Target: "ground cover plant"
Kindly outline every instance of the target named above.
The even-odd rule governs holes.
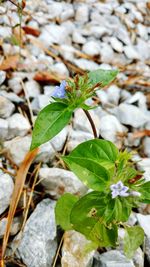
[[[56,222],[65,230],[69,230],[73,229],[83,234],[89,240],[91,240],[91,244],[87,249],[102,247],[116,247],[118,244],[118,228],[121,227],[125,229],[124,246],[124,252],[128,258],[132,257],[136,249],[142,244],[144,237],[144,230],[138,225],[130,227],[127,222],[133,208],[138,207],[140,203],[150,203],[150,182],[145,182],[142,177],[142,173],[136,170],[132,161],[132,154],[126,151],[119,151],[115,145],[111,142],[106,140],[98,139],[94,123],[88,111],[96,107],[90,106],[85,103],[87,99],[94,96],[96,90],[98,90],[113,81],[119,71],[115,70],[97,70],[88,73],[82,76],[77,76],[72,80],[62,81],[60,86],[56,86],[52,96],[54,101],[44,108],[37,117],[33,131],[31,150],[48,141],[60,132],[69,122],[75,109],[82,108],[90,122],[93,130],[94,139],[82,143],[75,148],[69,155],[62,157],[65,163],[90,190],[87,194],[80,198],[69,193],[64,194],[58,201],[55,209],[56,217]]]

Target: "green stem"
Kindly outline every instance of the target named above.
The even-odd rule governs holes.
[[[93,132],[94,138],[98,138],[96,128],[93,120],[90,114],[87,110],[83,109],[83,110],[85,113],[91,125]]]

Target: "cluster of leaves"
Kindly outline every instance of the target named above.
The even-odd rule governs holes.
[[[115,78],[118,72],[117,70],[107,71],[108,70],[100,70],[102,69],[90,72],[86,75],[78,77],[78,75],[73,81],[69,80],[67,81],[66,98],[54,98],[55,102],[50,104],[43,109],[38,115],[33,131],[33,136],[32,141],[31,150],[48,141],[60,132],[69,122],[72,116],[75,109],[78,108],[82,108],[86,110],[91,109],[91,107],[85,104],[85,101],[95,93],[95,90],[108,84]]]
[[[87,239],[92,240],[92,247],[108,247],[106,246],[116,247],[118,238],[118,227],[124,227],[126,232],[124,240],[124,251],[127,256],[131,257],[137,248],[142,244],[144,236],[143,230],[138,226],[130,227],[125,223],[129,217],[133,207],[138,207],[140,202],[150,203],[150,182],[145,183],[142,179],[132,182],[134,177],[141,177],[141,175],[134,169],[130,160],[131,155],[126,152],[119,152],[113,143],[104,140],[94,139],[81,144],[76,148],[67,156],[63,157],[64,160],[68,166],[86,186],[93,190],[93,191],[80,198],[79,198],[68,193],[63,195],[58,201],[56,207],[56,222],[65,230],[73,229],[85,235]],[[113,199],[110,188],[112,184],[116,184],[118,181],[122,181],[129,189],[129,196],[125,197],[118,196]],[[133,192],[138,194],[132,194]]]
[[[143,229],[138,226],[130,227],[126,224],[133,207],[138,207],[140,202],[150,203],[150,182],[144,183],[142,176],[135,168],[131,160],[131,155],[126,151],[120,153],[114,144],[105,140],[94,139],[83,143],[77,147],[67,156],[62,158],[68,166],[76,175],[91,191],[81,198],[68,193],[63,195],[58,201],[56,207],[56,218],[57,224],[61,226],[64,230],[68,230],[73,229],[85,235],[87,239],[91,240],[91,244],[92,248],[101,247],[116,247],[118,238],[118,227],[124,227],[126,233],[124,240],[124,252],[129,258],[143,241],[144,235]],[[48,141],[61,131],[69,122],[76,108],[80,108],[87,110],[94,108],[85,104],[85,102],[88,98],[93,96],[96,90],[110,83],[116,76],[118,71],[95,70],[81,77],[77,76],[72,80],[67,81],[67,85],[65,89],[65,98],[64,95],[64,84],[57,88],[63,97],[59,98],[55,93],[54,101],[44,108],[39,114],[36,120],[33,132],[31,150]],[[115,189],[120,183],[122,187],[122,192]],[[117,191],[112,192],[113,188]]]

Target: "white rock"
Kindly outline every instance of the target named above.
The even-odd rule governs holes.
[[[39,35],[39,40],[43,42],[44,44],[44,45],[48,46],[54,43],[57,44],[61,44],[66,43],[68,37],[68,33],[66,31],[65,27],[59,25],[49,24],[51,25],[46,25],[42,30],[40,37]]]
[[[139,159],[137,163],[138,169],[142,170],[143,172],[144,170],[144,174],[143,175],[146,180],[146,181],[150,181],[150,158],[142,158],[144,159]]]
[[[137,51],[139,54],[140,59],[143,61],[150,59],[150,46],[148,42],[140,38],[137,38],[137,43],[136,47]]]
[[[25,83],[25,88],[28,96],[31,97],[37,97],[40,93],[40,86],[36,81],[32,80],[28,81]]]
[[[38,110],[41,110],[42,109],[49,104],[50,104],[50,99],[51,101],[50,97],[49,97],[45,95],[39,94],[41,95],[38,95],[37,99],[36,97],[37,101],[37,106]]]
[[[84,194],[87,190],[87,189],[81,181],[70,171],[58,168],[52,168],[44,167],[46,168],[41,168],[39,171],[39,178],[41,181],[41,183],[44,187],[46,192],[53,196],[53,197],[58,198],[63,194],[67,192],[74,194],[80,194],[80,195]]]
[[[147,157],[148,156],[150,159],[150,137],[145,137],[144,140],[143,144],[144,148],[144,151]]]
[[[13,90],[14,93],[18,94],[22,91],[22,87],[21,80],[22,82],[22,77],[14,77],[10,79],[9,78],[8,84],[10,89]]]
[[[27,136],[23,137],[19,137],[15,138],[10,141],[8,141],[4,142],[4,149],[5,147],[7,154],[8,152],[11,159],[16,165],[20,165],[28,151],[29,151],[31,142],[31,136]]]
[[[13,193],[14,185],[13,181],[10,175],[9,174],[5,174],[3,173],[1,174],[0,175],[0,214],[2,214],[8,207],[9,206],[12,194]]]
[[[38,155],[36,157],[35,162],[40,162],[47,163],[53,160],[55,156],[55,151],[51,144],[49,143],[51,142],[48,142],[40,146],[38,153]]]
[[[64,129],[60,131],[62,132],[60,132],[53,138],[52,138],[50,142],[52,146],[56,151],[60,151],[62,150],[66,140],[68,132],[68,126],[64,128],[62,128]]]
[[[76,131],[83,131],[93,134],[93,133],[90,122],[88,120],[85,113],[84,113],[82,109],[77,109],[74,114],[73,127]],[[100,125],[100,121],[98,117],[94,112],[95,111],[91,110],[89,112],[94,122],[97,129],[97,133],[98,132]]]
[[[7,139],[8,131],[8,121],[0,118],[0,142],[6,139]]]
[[[79,59],[75,59],[74,62],[78,67],[84,70],[88,70],[90,71],[98,69],[99,65],[96,63],[90,60],[85,59],[81,58]]]
[[[145,233],[145,235],[149,237],[150,239],[150,227],[149,229],[150,221],[150,215],[145,215],[138,213],[137,214],[137,219],[139,224],[143,229]]]
[[[10,38],[12,34],[12,32],[11,27],[1,26],[0,27],[0,38]]]
[[[119,134],[122,134],[128,131],[127,130],[124,126],[123,127],[117,118],[115,116],[111,115],[105,115],[107,116],[103,116],[100,120],[100,132],[101,136],[105,139],[113,142],[119,145],[122,141],[122,138],[119,137]]]
[[[124,103],[122,103],[117,107],[113,109],[113,114],[115,114],[121,123],[132,126],[136,128],[143,126],[149,119],[141,109],[133,105],[128,104]]]
[[[100,100],[103,105],[108,104],[108,96],[107,92],[102,90],[98,90],[97,92],[96,90],[96,95],[98,96]]]
[[[99,55],[100,51],[100,44],[97,43],[99,42],[97,42],[93,40],[94,41],[90,40],[92,41],[89,41],[84,44],[82,49],[84,53],[85,53],[91,56]]]
[[[0,71],[0,85],[5,81],[6,77],[6,72],[4,71]]]
[[[48,11],[49,15],[49,19],[51,19],[58,18],[61,14],[63,10],[63,4],[61,3],[59,3],[55,1],[56,2],[52,2],[48,5],[47,6]]]
[[[133,46],[129,45],[130,46],[124,46],[124,52],[127,57],[128,58],[134,60],[135,59],[139,59],[139,55]]]
[[[104,267],[135,267],[132,260],[127,259],[122,253],[116,250],[110,250],[110,251],[100,254],[97,259],[97,263],[93,266],[95,267],[99,267],[97,266]]]
[[[110,43],[113,49],[118,52],[121,53],[123,52],[123,44],[115,37],[111,37],[110,39]]]
[[[17,136],[24,136],[28,133],[31,128],[31,126],[27,118],[25,118],[22,114],[18,113],[13,114],[11,117],[10,117],[7,119],[8,123],[8,137],[6,138],[10,139],[13,138]]]
[[[5,90],[1,90],[0,93],[0,95],[6,98],[12,102],[17,103],[23,103],[24,101],[25,100],[14,93],[12,92],[6,92]]]
[[[51,267],[52,265],[53,259],[55,255],[57,247],[56,234],[55,212],[54,211],[55,205],[55,201],[53,201],[49,199],[45,199],[39,203],[27,221],[25,227],[20,243],[19,241],[19,246],[17,250],[19,256],[23,261],[26,265],[28,267]]]
[[[69,152],[73,150],[76,146],[85,141],[87,141],[91,139],[93,139],[93,134],[83,131],[80,131],[72,130],[70,134],[69,141],[68,139],[67,145],[67,149]]]
[[[79,6],[77,8],[75,16],[75,20],[78,22],[82,23],[86,23],[89,19],[89,10],[88,5],[84,4],[79,4]]]
[[[62,246],[62,251],[61,266],[64,267],[82,267],[91,267],[92,265],[94,253],[96,251],[93,251],[93,250],[87,253],[85,253],[84,249],[91,242],[87,240],[86,239],[82,234],[81,234],[75,231],[68,231],[65,233],[63,247]]]
[[[67,68],[64,63],[60,62],[58,63],[57,63],[51,67],[50,68],[52,71],[57,73],[63,76],[69,76],[69,72]]]
[[[131,44],[131,40],[130,39],[129,34],[126,29],[127,28],[122,27],[118,27],[118,28],[115,33],[116,37],[122,42],[127,45],[127,46]]]
[[[0,96],[0,118],[6,118],[10,116],[13,112],[15,108],[14,104],[6,98],[2,96]]]
[[[17,234],[20,229],[21,225],[21,218],[19,217],[15,217],[13,220],[11,227],[10,234],[12,236]],[[0,222],[0,239],[3,238],[6,228],[6,227],[8,220],[7,218],[3,218]]]
[[[105,63],[111,63],[113,61],[114,57],[114,53],[110,45],[106,43],[102,43],[100,49],[101,61]]]
[[[148,34],[147,27],[144,25],[140,23],[138,23],[137,26],[137,31],[139,35],[142,39],[148,40]]]
[[[131,104],[138,102],[138,106],[141,110],[146,111],[147,109],[146,100],[146,96],[141,92],[136,92],[135,94],[128,98],[125,102]]]
[[[110,85],[106,92],[108,96],[108,101],[113,104],[115,105],[119,105],[118,104],[120,97],[121,92],[120,88],[115,85],[111,85],[111,87]]]
[[[73,42],[80,44],[85,44],[86,42],[86,38],[83,37],[79,31],[75,30],[72,35],[72,38]]]
[[[64,21],[68,20],[69,19],[74,17],[74,10],[72,5],[71,4],[67,4],[67,2],[64,9],[61,13],[60,18],[61,22]]]

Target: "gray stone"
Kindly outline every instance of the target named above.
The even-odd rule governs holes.
[[[57,247],[56,234],[56,228],[54,208],[55,208],[55,201],[53,201],[49,199],[45,199],[39,203],[27,221],[25,227],[19,246],[17,250],[19,256],[22,260],[27,266],[28,267],[51,267],[52,265],[53,259],[55,255]]]
[[[123,45],[122,42],[121,42],[115,37],[111,37],[110,39],[110,43],[113,49],[118,52],[121,53],[122,53],[123,49]]]
[[[49,143],[51,142],[46,142],[46,143],[41,145],[39,149],[38,154],[36,157],[35,162],[40,162],[47,163],[53,160],[55,156],[55,151],[51,144]]]
[[[22,86],[21,81],[22,83],[22,77],[20,77],[16,76],[18,77],[14,77],[10,79],[9,78],[8,85],[11,90],[13,90],[14,93],[19,94],[22,90]]]
[[[61,151],[62,150],[66,140],[68,132],[68,126],[64,128],[63,129],[63,130],[57,134],[54,138],[52,138],[50,142],[52,146],[54,149],[54,150],[59,151]]]
[[[74,59],[74,63],[80,68],[84,70],[88,70],[90,71],[98,69],[99,65],[96,63],[90,60],[84,59],[85,58],[81,58],[79,59]]]
[[[147,157],[148,156],[150,159],[150,137],[145,137],[143,142],[144,150],[144,151]]]
[[[107,116],[103,116],[100,121],[100,133],[103,138],[110,141],[115,143],[118,147],[120,147],[122,143],[122,138],[118,135],[121,134],[121,135],[126,132],[127,132],[127,128],[124,127],[115,116],[111,115],[105,115]]]
[[[93,134],[93,132],[91,126],[91,125],[85,114],[82,109],[77,109],[74,114],[73,127],[76,131],[83,131]],[[97,131],[99,131],[100,126],[100,122],[99,117],[95,114],[93,110],[90,110],[89,112],[95,124]]]
[[[72,151],[76,146],[85,141],[87,141],[91,139],[93,139],[93,135],[94,134],[83,131],[80,131],[72,130],[70,133],[70,134],[67,144],[67,149],[68,151]]]
[[[11,227],[10,234],[11,236],[16,235],[19,231],[21,227],[21,218],[19,217],[14,217]],[[7,218],[2,218],[4,219],[0,220],[0,239],[3,238],[6,228],[6,227],[8,220]]]
[[[86,23],[89,19],[89,10],[88,5],[84,4],[79,4],[76,11],[75,18],[76,21],[82,23]]]
[[[67,231],[64,236],[64,241],[62,249],[61,267],[62,266],[63,267],[82,267],[91,267],[92,265],[94,253],[96,251],[93,251],[93,250],[87,253],[85,253],[85,247],[89,245],[90,241],[86,240],[86,238],[81,234],[77,232],[73,231]]]
[[[66,31],[65,27],[59,25],[51,24],[49,25],[45,25],[47,26],[43,27],[41,34],[39,37],[40,41],[42,41],[46,47],[47,46],[48,46],[54,43],[58,44],[62,44],[66,42],[68,37],[68,33]]]
[[[0,118],[8,118],[13,112],[15,108],[14,104],[6,98],[2,96],[0,96]]]
[[[6,77],[6,72],[4,71],[0,71],[0,85],[5,81]]]
[[[84,38],[80,32],[76,30],[75,30],[72,35],[72,38],[73,42],[77,43],[78,44],[85,44],[86,42],[86,38]]]
[[[128,58],[134,60],[135,59],[139,59],[139,55],[136,50],[133,46],[125,46],[124,48],[124,52],[127,57]]]
[[[116,250],[112,250],[107,252],[106,252],[98,256],[96,261],[93,265],[93,267],[135,267],[132,260],[127,259],[122,253]]]
[[[32,80],[29,80],[31,81],[27,81],[25,84],[25,87],[28,97],[35,97],[39,95],[40,93],[40,86],[36,81]]]
[[[100,44],[97,42],[93,40],[87,42],[83,45],[83,49],[82,47],[83,52],[91,56],[99,55],[100,53]]]
[[[139,108],[133,105],[128,104],[124,103],[122,103],[117,107],[112,110],[112,113],[116,115],[120,122],[126,125],[128,125],[132,126],[136,128],[143,126],[145,123],[149,121],[149,119],[147,115]]]
[[[150,215],[145,215],[138,213],[137,212],[137,216],[136,214],[138,222],[141,227],[142,227],[144,231],[146,236],[148,236],[149,239],[150,237],[150,226],[149,228],[150,222]]]
[[[58,198],[63,194],[67,192],[74,194],[80,194],[80,195],[84,194],[87,190],[87,189],[81,181],[70,171],[58,168],[52,168],[44,167],[46,168],[41,168],[39,171],[39,178],[41,181],[41,183],[44,187],[46,192],[53,196],[53,197]]]
[[[7,119],[8,123],[8,134],[7,139],[9,139],[13,138],[17,136],[24,136],[28,133],[31,128],[31,126],[27,118],[25,118],[22,114],[18,113],[13,114],[11,117],[10,117]]]
[[[2,214],[8,207],[9,206],[12,194],[13,193],[14,185],[13,181],[10,175],[8,174],[0,173],[0,214]]]
[[[8,121],[4,119],[1,119],[0,117],[0,142],[7,139],[8,131]]]
[[[15,164],[19,166],[24,159],[25,155],[26,155],[30,148],[31,140],[31,136],[27,136],[23,137],[17,137],[9,141],[4,142],[4,147],[10,158]]]

